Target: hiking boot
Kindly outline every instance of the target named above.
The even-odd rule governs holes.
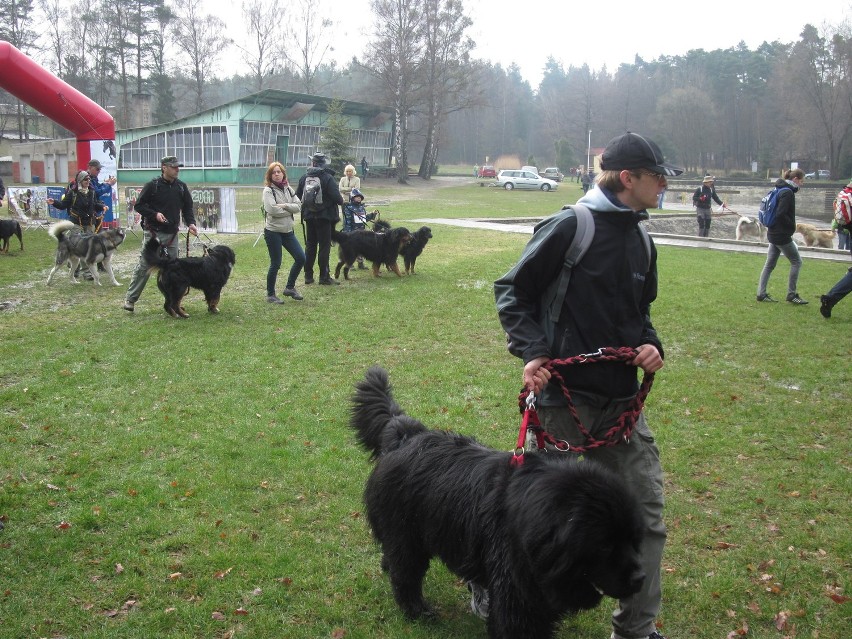
[[[793,304],[800,305],[805,305],[809,302],[799,297],[798,293],[793,293],[787,295],[786,301]]]
[[[306,285],[310,285],[314,283],[315,279],[311,276],[305,276],[304,282]]]
[[[318,283],[321,285],[338,285],[341,283],[340,282],[336,280],[329,277],[325,278],[321,278]]]
[[[284,301],[274,295],[268,295],[265,300],[269,303],[280,304],[284,304]]]
[[[129,300],[125,300],[123,305],[123,309],[130,312],[134,312],[135,304],[133,301]]]
[[[756,299],[757,299],[758,302],[778,302],[767,293],[762,295],[758,295]]]
[[[298,291],[294,286],[290,288],[286,288],[282,291],[282,295],[292,298],[297,301],[300,301],[304,299],[302,295]]]
[[[819,298],[821,303],[819,311],[822,316],[827,319],[831,317],[831,310],[834,305],[828,296],[824,295]]]
[[[468,589],[471,593],[471,609],[474,614],[481,619],[487,620],[489,615],[490,597],[487,589],[473,582],[467,582]]]

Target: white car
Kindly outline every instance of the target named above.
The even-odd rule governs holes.
[[[804,176],[808,179],[815,179],[826,180],[830,179],[830,172],[827,170],[819,170],[814,173],[809,173]]]
[[[501,170],[497,176],[497,180],[498,184],[507,190],[520,189],[538,189],[545,191],[556,190],[559,184],[553,180],[542,177],[536,173],[526,170]]]

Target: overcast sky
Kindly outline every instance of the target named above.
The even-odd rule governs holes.
[[[547,57],[551,56],[566,67],[588,65],[597,71],[605,65],[613,73],[621,63],[633,63],[636,54],[648,61],[663,55],[681,55],[692,49],[712,50],[730,48],[742,41],[752,50],[764,41],[794,42],[798,40],[803,26],[808,22],[819,28],[826,24],[837,25],[852,18],[852,0],[773,0],[716,0],[712,2],[666,3],[655,0],[613,0],[605,4],[579,0],[548,0],[515,2],[510,0],[463,0],[466,12],[474,22],[468,33],[476,43],[474,57],[498,63],[507,69],[514,61],[534,89],[538,86]],[[315,5],[328,7],[327,15],[336,21],[335,31],[343,36],[335,42],[334,58],[343,64],[366,48],[373,32],[369,0],[326,0]],[[237,39],[234,9],[242,3],[222,0],[207,0],[208,10],[223,18],[229,26],[229,35]],[[229,64],[215,75],[226,76],[239,71],[235,63],[232,69]],[[287,10],[296,4],[286,5],[282,6],[282,19],[288,19]]]

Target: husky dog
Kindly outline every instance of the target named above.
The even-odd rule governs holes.
[[[763,242],[765,238],[765,229],[755,217],[755,219],[745,216],[741,216],[736,227],[736,240],[741,241],[741,240],[752,239],[759,242]]]
[[[70,278],[73,283],[79,283],[75,276],[75,272],[79,263],[85,264],[91,274],[95,285],[101,285],[97,267],[97,263],[102,263],[113,286],[121,285],[115,278],[111,266],[111,258],[115,250],[125,240],[125,232],[120,229],[107,229],[95,234],[84,232],[72,222],[66,220],[54,224],[49,230],[49,234],[58,241],[55,263],[48,277],[46,284],[50,285],[55,274],[65,263],[70,263]]]

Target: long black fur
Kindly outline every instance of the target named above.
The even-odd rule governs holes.
[[[428,226],[423,226],[419,229],[411,234],[411,240],[401,249],[400,254],[403,258],[405,274],[413,274],[417,258],[421,255],[428,241],[432,236],[431,230]]]
[[[13,235],[19,239],[20,245],[20,250],[23,251],[22,229],[18,220],[4,219],[0,221],[0,252],[7,253],[9,249],[10,239]]]
[[[398,276],[402,276],[397,263],[397,259],[401,249],[410,239],[409,230],[403,227],[396,227],[386,232],[380,233],[364,229],[348,232],[333,231],[333,239],[338,245],[339,261],[335,270],[335,279],[339,278],[341,268],[345,266],[343,271],[345,279],[349,280],[349,271],[359,255],[372,263],[373,277],[380,277],[380,267],[384,265]]]
[[[559,620],[567,614],[597,606],[603,593],[620,599],[639,591],[644,579],[639,553],[644,529],[636,501],[620,477],[594,463],[549,453],[525,455],[522,466],[510,465],[512,454],[487,448],[468,436],[428,429],[419,421],[406,415],[393,398],[386,370],[373,366],[355,388],[350,423],[360,444],[376,463],[364,492],[368,522],[383,551],[382,568],[388,573],[397,605],[412,619],[430,611],[422,593],[422,582],[432,557],[436,556],[461,578],[487,587],[490,595],[488,634],[491,639],[539,639],[552,637]]]
[[[167,313],[176,318],[185,318],[190,317],[182,307],[182,300],[191,287],[202,290],[210,313],[217,313],[221,292],[229,278],[235,262],[235,253],[229,246],[218,245],[209,249],[204,257],[171,258],[161,252],[161,246],[156,237],[151,237],[144,247],[143,258],[151,269],[159,269],[157,284],[165,299],[164,308]]]

